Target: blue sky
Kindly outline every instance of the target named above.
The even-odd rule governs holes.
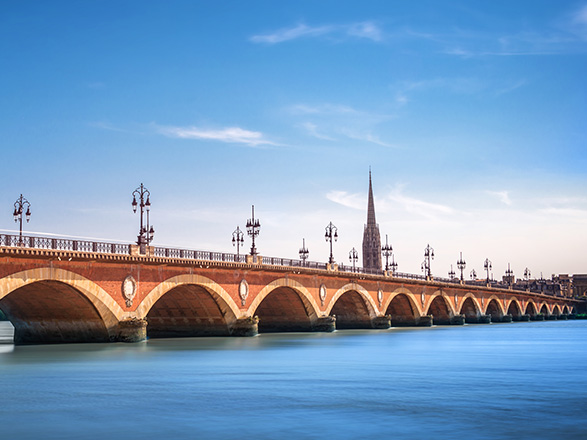
[[[32,219],[26,231],[133,242],[139,222],[130,205],[132,192],[142,181],[152,193],[152,219],[156,232],[154,245],[232,252],[231,234],[238,224],[243,229],[253,203],[262,226],[257,248],[264,255],[295,258],[304,237],[313,261],[326,261],[329,253],[323,230],[331,220],[340,230],[334,258],[346,264],[352,246],[360,250],[367,203],[368,171],[372,167],[377,218],[383,237],[388,234],[401,271],[419,273],[427,243],[437,251],[432,273],[444,277],[462,252],[469,267],[481,274],[484,259],[492,259],[495,277],[501,277],[509,263],[519,277],[527,266],[535,276],[557,273],[587,273],[587,127],[587,2],[583,1],[361,1],[236,2],[176,1],[2,2],[0,18],[0,127],[4,177],[0,200],[6,211],[0,230],[15,230],[10,212],[20,192],[32,203]]]

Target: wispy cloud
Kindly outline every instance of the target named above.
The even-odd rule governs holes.
[[[489,191],[489,190],[485,192],[495,198],[496,198],[502,203],[506,205],[511,206],[512,205],[512,201],[509,194],[509,191],[504,190],[502,191]]]
[[[391,206],[395,209],[401,209],[413,215],[430,220],[436,220],[441,216],[445,216],[454,214],[454,209],[448,206],[423,200],[408,196],[404,194],[402,185],[397,185],[384,199],[382,205],[385,209]]]
[[[294,117],[302,116],[304,121],[296,124],[304,129],[307,134],[316,138],[326,140],[338,140],[342,138],[351,139],[387,147],[395,147],[392,143],[383,140],[374,131],[377,125],[385,121],[395,118],[395,115],[369,112],[357,109],[347,105],[327,103],[319,104],[296,104],[286,110]]]
[[[309,135],[318,139],[326,140],[331,141],[335,141],[336,139],[332,137],[319,132],[318,126],[316,124],[309,122],[305,122],[301,124],[300,124],[306,131]]]
[[[325,26],[311,27],[304,24],[299,24],[293,27],[280,29],[270,34],[252,36],[250,39],[252,42],[259,43],[275,44],[296,39],[303,37],[314,37],[330,33],[335,29],[331,26]]]
[[[327,193],[326,196],[327,199],[333,202],[346,207],[358,210],[364,210],[367,204],[367,200],[363,195],[357,194],[353,194],[343,191],[334,190]]]
[[[301,23],[294,26],[277,30],[271,33],[251,36],[249,40],[255,43],[276,44],[302,38],[313,38],[327,36],[340,39],[355,38],[367,39],[376,42],[382,41],[383,37],[383,31],[374,23],[369,21],[361,22],[343,25],[333,25],[311,26]]]
[[[158,133],[169,137],[182,139],[209,140],[230,143],[243,144],[252,147],[257,147],[267,145],[276,146],[278,144],[266,138],[264,134],[260,132],[246,130],[239,127],[230,127],[219,129],[204,129],[193,126],[186,127],[168,126],[157,126]]]
[[[416,217],[431,220],[436,220],[442,216],[446,217],[455,214],[454,209],[448,206],[423,200],[408,196],[404,194],[402,185],[398,185],[382,198],[376,198],[376,204],[380,213],[392,212],[397,213],[401,211]],[[326,194],[326,198],[331,201],[340,205],[357,210],[365,211],[367,200],[364,194],[353,193],[349,193],[345,191],[333,190]]]

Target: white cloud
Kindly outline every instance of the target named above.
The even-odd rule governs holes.
[[[370,39],[376,42],[380,42],[383,38],[381,29],[372,22],[362,22],[349,26],[348,31],[347,31],[349,35]]]
[[[509,191],[491,191],[487,190],[486,193],[492,196],[497,198],[500,202],[506,205],[511,206],[512,204],[512,200],[511,200],[509,195]]]
[[[251,37],[250,40],[257,43],[262,43],[275,44],[307,36],[312,37],[323,35],[331,32],[333,28],[330,26],[310,27],[304,24],[299,24],[292,28],[287,28],[281,29],[271,34],[263,35],[256,35]]]
[[[368,132],[356,132],[346,129],[344,129],[340,132],[349,138],[360,141],[367,142],[386,147],[396,147],[389,143],[382,141],[379,137]]]
[[[341,191],[333,190],[326,194],[326,198],[331,201],[346,207],[358,210],[365,210],[367,205],[367,201],[364,195],[356,194],[351,194],[345,191]]]
[[[306,130],[308,134],[314,137],[319,139],[331,141],[335,141],[336,139],[332,137],[325,135],[318,131],[318,128],[316,124],[310,122],[306,122],[301,124],[302,127]]]
[[[204,129],[193,126],[187,127],[165,126],[161,126],[156,129],[161,134],[172,138],[206,140],[212,140],[229,143],[238,143],[253,147],[264,145],[279,145],[267,139],[263,133],[259,132],[246,130],[238,127],[229,127],[221,129]]]
[[[379,27],[372,22],[367,21],[365,22],[354,23],[347,25],[337,25],[311,26],[301,23],[293,27],[283,28],[269,34],[250,36],[250,41],[257,43],[275,44],[293,40],[305,37],[318,37],[328,35],[339,38],[345,38],[352,37],[368,39],[377,42],[383,41],[383,33]]]
[[[450,207],[445,205],[429,202],[404,195],[402,186],[398,186],[392,191],[388,195],[384,201],[383,206],[385,209],[389,205],[393,206],[393,210],[402,209],[408,213],[431,220],[436,220],[440,216],[452,215],[455,211]]]

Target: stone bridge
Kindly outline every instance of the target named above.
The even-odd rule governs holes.
[[[111,245],[81,250],[75,245],[66,250],[42,248],[6,243],[0,249],[0,308],[15,327],[15,344],[46,343],[124,341],[139,341],[147,338],[201,336],[245,336],[268,332],[299,331],[332,331],[336,329],[385,329],[391,326],[421,326],[551,319],[565,319],[576,311],[579,301],[504,288],[452,283],[393,276],[389,273],[373,274],[340,271],[336,264],[317,267],[282,265],[260,257],[206,259],[180,254],[172,256],[148,249],[147,255],[141,255],[136,247],[129,245]]]

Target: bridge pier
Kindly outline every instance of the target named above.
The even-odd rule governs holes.
[[[378,316],[372,319],[372,325],[373,329],[389,329],[391,326],[391,317],[388,315],[384,316]]]
[[[325,317],[320,317],[315,320],[313,324],[313,331],[318,332],[334,332],[336,329],[336,316],[323,316]]]
[[[120,342],[124,342],[131,343],[145,341],[147,338],[147,320],[145,319],[132,318],[132,319],[123,320],[119,322],[118,327],[118,333],[117,340]]]
[[[464,314],[459,314],[452,317],[451,316],[450,323],[452,325],[464,325],[466,320]]]
[[[513,316],[510,314],[505,314],[507,315],[503,315],[501,319],[501,322],[506,323],[511,323],[513,320]]]
[[[433,315],[421,315],[419,319],[417,324],[418,326],[431,327],[433,324]]]
[[[259,318],[256,316],[252,317],[248,317],[236,320],[232,325],[230,329],[230,333],[232,336],[243,337],[247,337],[256,336],[258,333],[258,326]]]

